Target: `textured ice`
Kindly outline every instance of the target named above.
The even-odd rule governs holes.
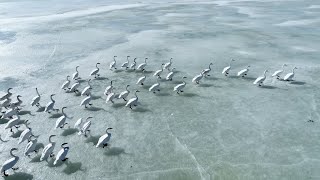
[[[17,145],[19,134],[25,127],[21,126],[19,132],[13,135],[4,128],[7,120],[0,119],[1,138],[9,142],[0,142],[0,165],[9,158],[9,151],[13,146],[19,149],[18,154],[21,158],[17,166],[21,168],[14,174],[10,170],[8,179],[164,179],[241,179],[245,180],[268,179],[320,179],[319,106],[320,102],[319,85],[320,80],[319,71],[320,43],[318,2],[311,0],[264,1],[260,0],[192,1],[175,0],[157,1],[147,0],[107,1],[60,0],[32,1],[0,1],[0,95],[4,94],[8,87],[13,87],[14,96],[22,94],[23,106],[20,119],[29,121],[35,135],[39,135],[37,149],[41,150],[48,142],[49,135],[57,134],[53,139],[58,143],[53,153],[57,154],[62,143],[68,142],[70,146],[67,162],[53,167],[52,162],[39,162],[40,154],[27,157],[22,155],[27,142]],[[79,76],[86,81],[97,62],[100,62],[101,79],[92,81],[93,108],[86,110],[78,105],[83,98],[59,89],[67,75],[72,75],[79,64]],[[59,115],[37,112],[37,108],[29,105],[36,93],[35,86],[40,90],[42,106],[50,101],[50,94],[55,93],[56,108],[68,107],[65,111],[68,116],[66,130],[53,128]],[[143,73],[108,70],[114,55],[118,56],[118,67],[126,60],[126,56],[137,57],[137,64],[142,63],[145,57],[149,58],[147,70],[146,88],[134,84]],[[129,83],[132,98],[134,89],[139,89],[139,106],[134,111],[124,107],[125,102],[118,99],[114,105],[105,103],[104,89],[110,84],[110,80],[114,80],[115,93],[121,93]],[[168,61],[172,56],[173,65],[178,71],[172,82],[161,81],[161,92],[155,95],[147,90],[156,80],[152,72],[159,69],[160,64]],[[74,124],[77,119],[93,116],[90,137],[78,136]],[[273,72],[280,69],[286,62],[285,73],[291,72],[292,67],[298,67],[294,82],[282,82],[270,77]],[[113,127],[110,148],[99,149],[94,146],[107,127]],[[211,76],[203,79],[199,85],[192,84],[191,79],[207,66],[213,61]],[[187,77],[185,92],[180,96],[173,92],[173,87],[180,83],[183,76]],[[252,84],[257,77],[262,75],[265,69],[269,70],[264,86],[260,88]],[[227,66],[231,58],[235,58],[230,71],[230,78],[221,74],[222,69]],[[250,65],[250,70],[246,78],[238,78],[235,74]],[[87,86],[87,82],[81,81],[80,90]]]

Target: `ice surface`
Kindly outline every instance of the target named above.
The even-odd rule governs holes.
[[[39,149],[47,144],[49,135],[56,134],[54,139],[57,143],[54,153],[58,153],[61,143],[68,142],[70,146],[69,161],[54,167],[51,162],[39,162],[40,154],[29,158],[22,155],[27,142],[17,145],[18,134],[13,135],[4,129],[7,120],[0,119],[1,137],[9,142],[0,142],[0,164],[9,159],[9,149],[16,147],[21,158],[18,164],[19,170],[7,179],[195,179],[241,179],[245,180],[268,179],[320,179],[319,106],[320,102],[319,85],[319,59],[320,55],[319,14],[316,10],[320,4],[313,0],[264,1],[260,0],[192,1],[175,0],[159,1],[144,0],[136,1],[117,1],[52,0],[48,1],[0,1],[0,95],[4,94],[8,87],[13,87],[14,96],[21,94],[23,101],[22,120],[28,119],[35,135],[39,135]],[[72,75],[79,64],[79,76],[86,81],[97,62],[101,62],[100,69],[102,78],[92,81],[93,109],[86,110],[78,105],[83,98],[59,89],[67,75]],[[36,96],[35,87],[39,89],[42,106],[50,101],[50,94],[55,93],[56,108],[68,107],[65,111],[68,116],[66,130],[53,129],[58,116],[44,113],[29,105],[32,98]],[[137,64],[141,63],[145,57],[149,57],[147,71],[146,88],[134,84],[143,74],[139,72],[109,71],[109,65],[114,55],[118,55],[118,66],[127,60],[125,56],[138,57]],[[135,89],[139,89],[139,106],[134,111],[124,107],[125,103],[120,99],[113,105],[105,103],[104,89],[114,80],[115,92],[119,93],[125,90],[126,84],[130,84],[131,98]],[[168,61],[172,56],[173,65],[178,71],[172,82],[161,82],[161,93],[155,95],[147,90],[156,81],[151,72],[159,69],[160,64]],[[73,126],[77,119],[92,116],[91,137],[78,136]],[[283,63],[288,64],[284,72],[289,73],[294,66],[298,67],[294,82],[282,82],[270,77],[273,72],[280,69]],[[108,126],[113,128],[110,148],[100,149],[93,147]],[[204,78],[200,85],[191,84],[191,79],[203,69],[208,67],[210,62],[214,63],[211,77]],[[173,87],[180,82],[183,75],[188,77],[185,92],[180,96],[173,92]],[[264,88],[255,87],[252,83],[265,69],[269,70]],[[234,58],[229,77],[222,76],[221,71],[229,63],[230,58]],[[250,64],[250,70],[246,78],[237,78],[236,73]],[[82,81],[80,90],[88,84]],[[25,130],[23,124],[19,130]]]

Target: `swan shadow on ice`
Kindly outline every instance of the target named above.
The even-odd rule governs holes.
[[[19,130],[17,131],[10,136],[10,137],[15,138],[19,138],[21,134],[23,131],[21,130]]]
[[[212,84],[200,84],[197,86],[202,87],[212,87],[214,85]]]
[[[51,118],[58,118],[64,114],[61,113],[57,113],[53,114],[50,116],[48,117]]]
[[[35,149],[35,150],[39,152],[41,150],[39,149],[44,149],[44,144],[42,143],[37,143]]]
[[[94,79],[97,80],[105,80],[109,78],[104,77],[98,77]]]
[[[261,85],[263,86],[258,86],[259,88],[270,89],[276,89],[278,87],[267,85]]]
[[[42,107],[42,106],[35,111],[37,112],[43,112],[45,109],[45,107]]]
[[[118,156],[122,154],[129,154],[124,151],[126,150],[120,147],[110,147],[105,149],[107,150],[104,152],[104,155],[109,156]]]
[[[116,103],[112,104],[112,107],[115,108],[120,108],[125,106],[127,104],[125,103]]]
[[[20,115],[24,115],[28,114],[32,116],[36,116],[30,112],[32,111],[28,111],[24,110],[26,111],[19,111],[18,114]]]
[[[18,172],[13,174],[12,174],[6,177],[3,178],[6,180],[31,180],[33,179],[33,175],[22,172]]]
[[[144,73],[144,74],[150,74],[154,72],[155,71],[149,71],[145,70]],[[143,73],[141,70],[136,70],[138,71],[134,71],[137,73]]]
[[[159,93],[155,93],[156,96],[170,96],[170,93],[166,92],[162,92],[160,91]]]
[[[250,77],[245,76],[245,77],[242,78],[242,79],[250,81],[254,81],[258,78]]]
[[[86,170],[82,168],[82,163],[80,162],[74,162],[74,163],[68,160],[65,162],[66,168],[63,169],[63,172],[68,175],[75,173],[78,171],[84,171]]]
[[[182,93],[179,95],[187,97],[191,97],[200,96],[198,94],[192,93]]]
[[[41,156],[41,154],[37,154],[36,156],[32,158],[30,162],[32,163],[41,162],[40,160]]]
[[[97,96],[91,95],[92,100],[101,99],[101,96]]]
[[[100,137],[101,136],[95,136],[89,135],[89,136],[85,141],[85,143],[93,143],[94,146],[97,144]]]
[[[213,81],[218,80],[220,79],[212,76],[205,76],[204,79],[207,80]]]
[[[82,79],[78,80],[79,83],[86,82],[86,80]]]
[[[297,81],[291,81],[290,84],[297,85],[305,85],[306,83],[307,82]]]
[[[91,107],[85,108],[85,110],[90,111],[100,111],[105,109],[101,108],[92,106]]]
[[[140,107],[136,107],[138,108],[133,108],[132,111],[135,112],[151,112],[151,110],[146,108]]]
[[[0,119],[0,124],[5,124],[10,120],[7,119]]]
[[[70,128],[69,126],[69,128],[64,130],[61,134],[61,136],[67,136],[72,135],[78,132],[78,129],[74,128]]]

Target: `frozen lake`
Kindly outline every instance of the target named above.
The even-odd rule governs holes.
[[[6,93],[7,88],[12,87],[13,99],[19,94],[23,101],[21,113],[21,120],[29,120],[34,135],[39,136],[37,148],[41,151],[28,158],[23,153],[27,142],[18,145],[18,138],[25,126],[21,125],[18,132],[14,134],[4,128],[9,119],[0,119],[1,138],[8,142],[0,142],[0,165],[10,157],[10,149],[15,147],[20,158],[15,174],[11,169],[6,179],[34,179],[38,180],[49,179],[59,180],[64,179],[193,179],[235,180],[280,179],[320,179],[320,142],[319,110],[320,100],[319,88],[320,76],[320,2],[313,0],[263,0],[229,0],[207,1],[168,0],[157,2],[149,0],[133,1],[73,0],[69,2],[61,0],[37,1],[17,0],[13,1],[1,0],[0,8],[0,96]],[[65,92],[60,88],[67,76],[75,73],[75,67],[79,64],[80,90],[87,86],[86,80],[99,61],[101,78],[92,80],[93,107],[88,109],[78,106],[84,97]],[[50,101],[50,95],[55,94],[56,108],[67,107],[68,123],[64,129],[53,129],[60,114],[48,114],[30,105],[36,86],[40,93],[42,107]],[[61,143],[68,142],[70,149],[65,163],[53,166],[52,162],[39,162],[42,147],[48,144],[48,137],[53,134],[58,136],[52,139],[57,142],[54,154],[58,153]],[[110,84],[110,80],[114,80],[115,93],[123,91],[128,83],[131,91],[129,98],[134,97],[134,90],[139,89],[139,106],[133,110],[126,108],[124,100],[116,100],[114,104],[105,102],[104,90]],[[135,84],[142,75],[140,71],[108,70],[114,55],[118,56],[117,67],[126,61],[126,56],[137,57],[137,64],[143,63],[145,57],[149,57],[146,74],[147,78],[143,87]],[[153,94],[147,90],[157,80],[151,74],[160,68],[161,63],[167,63],[171,57],[177,72],[172,82],[160,81],[161,93]],[[93,116],[89,137],[79,136],[73,127],[77,119]],[[272,72],[280,69],[286,63],[283,76],[297,66],[294,82],[281,81],[271,77]],[[109,148],[98,148],[94,146],[107,127],[113,127]],[[211,76],[202,79],[199,85],[191,83],[191,79],[207,66],[213,62]],[[180,96],[172,91],[174,86],[180,83],[183,76],[187,76],[184,92]],[[265,86],[258,87],[252,82],[268,68]],[[228,65],[231,58],[236,59],[232,64],[229,77],[225,77],[220,71]],[[246,78],[239,78],[235,74],[250,65],[250,70]]]

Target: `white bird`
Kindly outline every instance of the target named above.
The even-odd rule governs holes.
[[[114,59],[118,56],[115,56],[114,55],[113,60],[110,64],[110,70],[114,69],[112,68],[117,69],[116,66],[116,59]]]
[[[91,79],[89,79],[88,82],[88,86],[84,88],[84,89],[81,93],[82,96],[86,95],[89,96],[91,92],[92,87],[90,83]]]
[[[61,87],[61,89],[67,90],[69,88],[70,82],[69,77],[70,77],[68,74],[67,79],[63,84]]]
[[[9,99],[11,97],[12,93],[9,91],[13,88],[8,88],[7,93],[0,98],[0,101],[7,99]]]
[[[150,92],[156,93],[156,91],[160,91],[160,85],[159,78],[157,78],[157,83],[153,84],[149,89]]]
[[[52,157],[54,156],[53,151],[55,147],[56,143],[51,140],[51,138],[57,136],[55,135],[51,135],[49,138],[49,144],[46,145],[43,150],[40,158],[40,161],[47,160],[47,159],[49,156]]]
[[[53,96],[55,96],[55,94],[53,94],[50,96],[51,102],[48,103],[45,108],[44,112],[52,113],[50,112],[54,110],[57,111],[58,111],[58,109],[54,109],[55,101],[54,99],[53,101]]]
[[[53,164],[54,165],[56,165],[59,161],[63,161],[63,162],[67,160],[69,158],[66,158],[66,157],[68,153],[69,149],[68,145],[66,148],[65,145],[69,144],[67,143],[63,143],[61,146],[62,149],[59,151]]]
[[[131,107],[129,108],[132,109],[132,105],[135,106],[137,106],[138,99],[137,92],[141,92],[138,90],[136,90],[135,93],[135,97],[130,99],[125,106],[127,107]]]
[[[11,101],[11,99],[9,98],[4,100],[3,100],[0,105],[0,107],[3,107],[7,109],[10,105]]]
[[[109,93],[106,99],[106,103],[110,102],[109,101],[113,103],[114,103],[113,99],[115,98],[115,93],[111,92],[110,95]]]
[[[76,80],[80,79],[78,69],[79,66],[76,66],[76,72],[73,74],[72,79]]]
[[[131,56],[127,56],[127,61],[122,64],[121,67],[124,68],[128,69],[129,67],[128,68],[129,64],[129,57]]]
[[[40,106],[40,102],[39,104],[41,96],[40,95],[37,88],[36,89],[37,96],[36,96],[33,98],[31,104],[30,102],[31,106],[37,105],[35,106],[39,107]]]
[[[254,82],[253,84],[259,84],[257,85],[261,86],[266,78],[266,74],[268,71],[269,70],[265,70],[263,76],[258,77]]]
[[[139,65],[138,65],[137,69],[139,70],[143,70],[141,71],[145,70],[145,68],[147,64],[147,59],[149,58],[145,58],[145,59],[144,63],[142,63]]]
[[[29,136],[28,140],[28,144],[27,144],[25,149],[24,151],[24,155],[30,157],[30,153],[32,152],[36,152],[37,154],[36,148],[37,142],[37,138],[33,138],[35,139],[31,140],[32,137],[36,137],[32,135],[30,136]]]
[[[88,120],[92,118],[93,117],[88,117],[87,116],[86,121],[80,130],[78,134],[79,135],[85,134],[84,135],[86,138],[87,136],[87,134],[86,133],[91,131],[89,129],[91,125],[91,120]]]
[[[143,72],[143,76],[139,78],[136,84],[144,85],[144,81],[146,80],[146,76],[144,72],[146,71],[144,69]]]
[[[131,65],[130,64],[130,68],[135,70],[136,68],[136,59],[138,58],[134,58],[134,59]]]
[[[164,69],[168,69],[169,71],[169,69],[172,64],[172,58],[170,58],[169,62],[168,62],[164,65]]]
[[[5,161],[1,168],[1,174],[2,172],[4,176],[8,176],[8,174],[6,174],[6,171],[10,169],[15,170],[19,169],[17,168],[12,168],[15,166],[19,159],[19,157],[14,155],[13,152],[14,151],[19,150],[16,148],[12,148],[10,151],[10,155],[13,157],[9,159],[10,160]]]
[[[162,70],[159,70],[155,71],[155,72],[153,76],[157,76],[160,80],[161,78],[161,76],[160,76],[163,71],[164,67],[163,68],[164,64],[162,62],[161,69]]]
[[[130,92],[128,89],[128,87],[131,85],[127,85],[126,88],[126,90],[120,93],[120,96],[119,94],[118,99],[122,99],[121,98],[125,101],[128,101],[126,99]]]
[[[13,129],[11,128],[15,127],[18,131],[19,126],[18,125],[20,122],[20,117],[17,113],[16,117],[7,122],[6,127],[5,125],[5,129],[9,129],[10,127],[10,132],[13,132]]]
[[[13,118],[11,117],[18,114],[18,109],[14,107],[15,108],[11,108],[5,111],[2,116],[1,118],[3,119],[8,117],[9,118]]]
[[[211,70],[211,65],[213,65],[213,63],[210,63],[208,69],[205,69],[201,72],[203,72],[204,76],[211,76],[209,74]]]
[[[102,146],[103,149],[105,146],[108,146],[108,142],[109,142],[111,137],[111,133],[108,132],[108,130],[114,129],[112,128],[107,128],[106,130],[106,134],[102,135],[99,139],[97,144],[96,145],[97,149],[98,148]]]
[[[295,67],[292,69],[292,72],[287,74],[286,76],[285,74],[284,80],[287,81],[292,81],[295,74],[295,71],[294,70],[299,68]]]
[[[99,71],[98,65],[100,65],[99,61],[97,64],[96,62],[96,69],[93,70],[90,74],[90,76],[93,76],[94,75],[96,79],[98,75],[98,78],[100,76]]]
[[[224,73],[226,77],[228,75],[231,68],[231,63],[236,60],[232,59],[229,64],[229,66],[225,67],[222,72],[223,75]]]
[[[57,120],[55,125],[55,129],[60,128],[62,128],[67,124],[69,123],[66,123],[67,116],[64,111],[64,109],[68,108],[67,107],[63,107],[62,110],[62,116],[60,116]]]
[[[173,77],[175,73],[175,68],[171,69],[173,70],[167,69],[170,71],[167,76],[166,79],[168,81],[172,81]]]
[[[199,84],[201,79],[202,79],[204,75],[203,76],[203,72],[199,73],[201,74],[195,76],[192,80],[192,82],[197,83],[195,84]]]
[[[251,66],[247,66],[247,68],[240,70],[237,74],[237,76],[242,76],[242,77],[246,76],[249,71],[249,67]]]
[[[79,92],[78,88],[80,85],[80,83],[77,79],[76,82],[69,88],[67,89],[69,89],[68,92],[72,92],[77,93]]]
[[[23,101],[19,98],[23,96],[19,95],[17,97],[17,101],[11,103],[10,106],[11,108],[15,108],[20,106],[23,102]]]
[[[25,123],[25,126],[28,128],[24,130],[20,135],[19,139],[18,144],[20,144],[29,138],[32,134],[32,128],[29,127],[27,123],[28,123],[28,119]]]
[[[91,104],[90,102],[92,98],[90,94],[89,96],[85,98],[81,101],[80,106],[86,105],[85,106],[86,109],[88,104],[89,105],[92,106],[92,102]]]
[[[183,80],[187,77],[183,77],[182,80],[184,82],[175,86],[173,91],[174,91],[178,92],[176,93],[179,94],[179,92],[183,92],[182,88],[183,89],[186,85],[186,82]]]
[[[82,119],[83,118],[79,118],[74,125],[74,129],[75,128],[79,130],[81,129]]]
[[[277,79],[280,79],[280,75],[284,72],[284,67],[288,65],[284,64],[282,65],[282,69],[275,71],[272,75],[272,77],[275,77],[276,75]]]
[[[112,92],[113,88],[113,81],[111,81],[110,84],[105,90],[104,94],[107,95]]]

